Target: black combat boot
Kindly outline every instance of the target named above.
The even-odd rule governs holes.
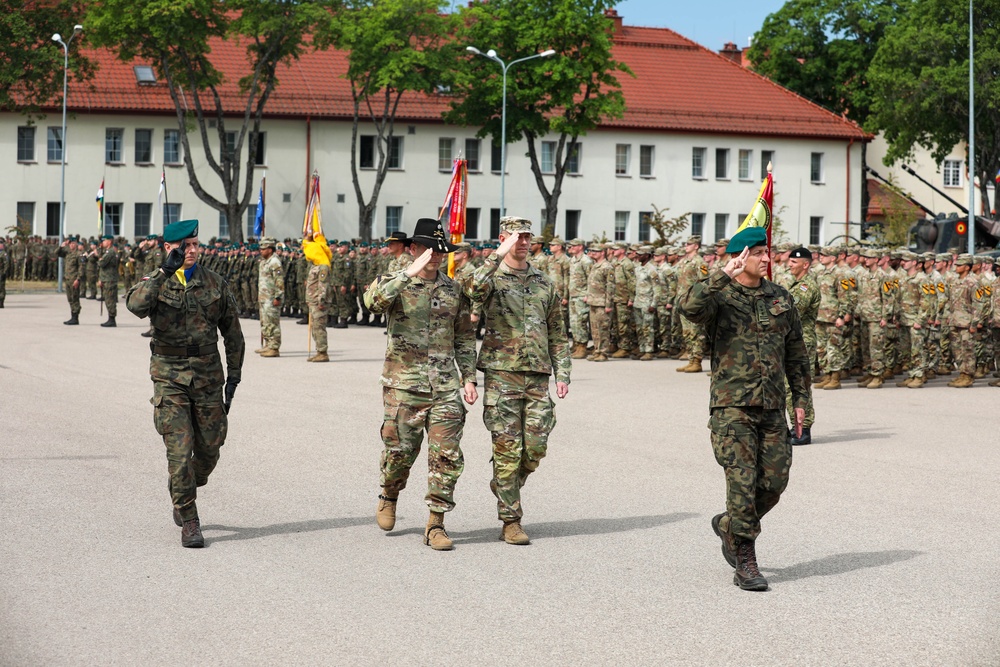
[[[204,539],[201,531],[199,518],[194,518],[183,522],[181,540],[183,547],[190,548],[200,548],[204,547]]]
[[[347,324],[356,324],[358,323],[356,314],[352,314],[347,320]]]
[[[803,445],[807,445],[811,444],[811,436],[810,427],[803,427],[801,437],[795,437],[793,433],[791,440],[791,444],[796,446]]]
[[[335,324],[332,324],[333,328],[344,329],[348,328],[347,319],[338,317],[335,321]]]
[[[308,325],[309,321],[308,316],[304,316],[295,322],[298,324],[301,325]]]
[[[70,319],[64,322],[65,325],[79,325],[78,314],[74,313],[72,313]]]
[[[102,327],[116,327],[116,318],[113,316],[109,316],[107,321],[99,325]]]
[[[755,552],[755,545],[753,541],[744,539],[739,541],[736,552],[737,563],[733,581],[734,585],[738,585],[742,590],[753,591],[766,591],[768,587],[768,582],[761,574],[758,568]]]

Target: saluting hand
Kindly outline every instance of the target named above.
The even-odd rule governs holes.
[[[433,250],[429,248],[412,261],[405,271],[406,275],[411,278],[415,277],[425,268],[432,258]]]
[[[723,269],[724,273],[731,278],[734,278],[741,274],[745,271],[747,258],[749,254],[749,247],[746,247],[739,255],[731,257]]]
[[[510,252],[517,243],[519,239],[519,234],[512,234],[506,237],[496,251],[498,256],[502,259],[504,257]]]

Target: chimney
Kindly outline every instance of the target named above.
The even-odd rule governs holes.
[[[743,59],[742,54],[742,50],[737,47],[735,43],[731,42],[726,42],[720,51],[720,55],[739,65],[742,65]]]
[[[605,16],[613,21],[613,34],[621,34],[623,25],[623,20],[616,10],[612,8],[605,11]]]

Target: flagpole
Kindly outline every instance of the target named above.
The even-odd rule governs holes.
[[[261,232],[260,236],[262,237],[266,235],[266,214],[265,216],[266,208],[266,176],[262,176],[261,187]]]

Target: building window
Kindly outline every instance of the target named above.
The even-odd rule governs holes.
[[[376,137],[372,135],[361,135],[359,143],[359,168],[366,169],[375,169],[375,141]]]
[[[768,172],[768,164],[772,164],[773,168],[774,156],[774,151],[770,150],[761,151],[761,172],[760,179],[762,180],[766,179]]]
[[[579,175],[581,171],[581,162],[582,144],[578,142],[571,149],[570,147],[566,167],[566,173],[572,175]]]
[[[403,168],[403,137],[394,136],[389,138],[387,160],[388,164],[387,169],[400,170]]]
[[[943,175],[944,181],[943,183],[945,187],[962,187],[962,163],[958,160],[953,160],[949,159],[944,161],[943,168]]]
[[[63,158],[63,152],[62,127],[47,127],[47,160],[50,162],[61,162]]]
[[[175,223],[181,219],[181,203],[165,203],[163,206],[163,223],[164,225]]]
[[[707,148],[701,147],[696,147],[692,149],[692,179],[705,179],[705,165],[707,153]]]
[[[480,172],[480,150],[481,140],[474,138],[465,140],[465,157],[467,161],[467,170],[474,172]]]
[[[439,138],[438,155],[438,170],[444,172],[450,172],[452,167],[454,148],[454,139],[450,138]]]
[[[498,174],[501,172],[502,164],[502,149],[501,144],[491,143],[491,172]]]
[[[655,157],[655,147],[651,145],[640,145],[640,177],[647,178],[653,177]]]
[[[728,224],[728,213],[717,213],[715,216],[715,239],[718,240],[726,237]]]
[[[541,144],[541,172],[548,174],[554,173],[555,169],[555,164],[556,142],[552,141],[543,141]]]
[[[22,162],[31,162],[35,161],[35,127],[27,126],[17,127],[17,161]]]
[[[135,156],[134,160],[136,164],[148,164],[152,163],[152,139],[153,129],[135,129]]]
[[[124,130],[120,128],[106,128],[105,157],[106,163],[113,164],[119,164],[123,162],[123,144]]]
[[[259,132],[257,135],[257,140],[255,152],[255,166],[265,166],[266,164],[265,160],[266,156],[266,142],[267,132]]]
[[[581,215],[581,210],[567,210],[565,213],[565,230],[564,228],[565,241],[575,238],[579,236],[579,226]]]
[[[235,158],[236,145],[237,141],[237,131],[226,131],[224,137],[224,150]]]
[[[388,236],[401,229],[402,217],[402,206],[386,206],[386,231],[385,235]]]
[[[142,238],[150,234],[151,225],[152,207],[152,203],[135,203],[134,208],[134,237],[138,238]]]
[[[179,130],[164,130],[164,148],[163,159],[165,164],[177,164],[181,163],[181,157],[180,153],[181,149]]]
[[[631,147],[629,144],[617,144],[615,154],[615,172],[616,176],[628,176],[630,167]]]
[[[816,184],[823,183],[824,176],[823,169],[823,153],[814,153],[811,153],[810,168],[810,177],[811,183]]]
[[[500,209],[496,208],[490,209],[490,239],[498,239],[500,230]]]
[[[629,211],[615,211],[614,241],[625,241],[627,236],[629,216]]]
[[[715,158],[716,162],[715,167],[715,175],[716,179],[729,179],[729,149],[720,149],[715,150]]]
[[[50,237],[55,236],[59,236],[60,226],[60,220],[61,206],[60,202],[47,202],[46,209],[46,235]]]
[[[653,215],[653,212],[639,212],[639,228],[638,233],[639,237],[638,239],[640,243],[646,243],[650,241],[651,231],[651,226],[649,222]]]
[[[219,212],[219,238],[229,238],[229,230],[227,214],[224,212]]]
[[[465,239],[479,239],[479,228],[480,208],[468,208],[466,211],[466,228]]]
[[[703,231],[706,213],[691,213],[691,235],[701,235]]]
[[[246,233],[245,238],[250,238],[254,236],[254,231],[257,207],[257,204],[249,204],[247,209],[246,220]]]
[[[17,202],[16,209],[16,219],[15,224],[17,228],[28,234],[33,233],[35,213],[35,202]]]
[[[121,235],[122,210],[124,206],[120,203],[105,203],[104,208],[104,234],[109,234],[116,237]]]
[[[818,245],[822,243],[821,238],[821,233],[823,222],[823,216],[811,216],[809,224],[809,244]]]
[[[738,179],[743,180],[751,180],[752,164],[752,151],[747,149],[739,149]]]

